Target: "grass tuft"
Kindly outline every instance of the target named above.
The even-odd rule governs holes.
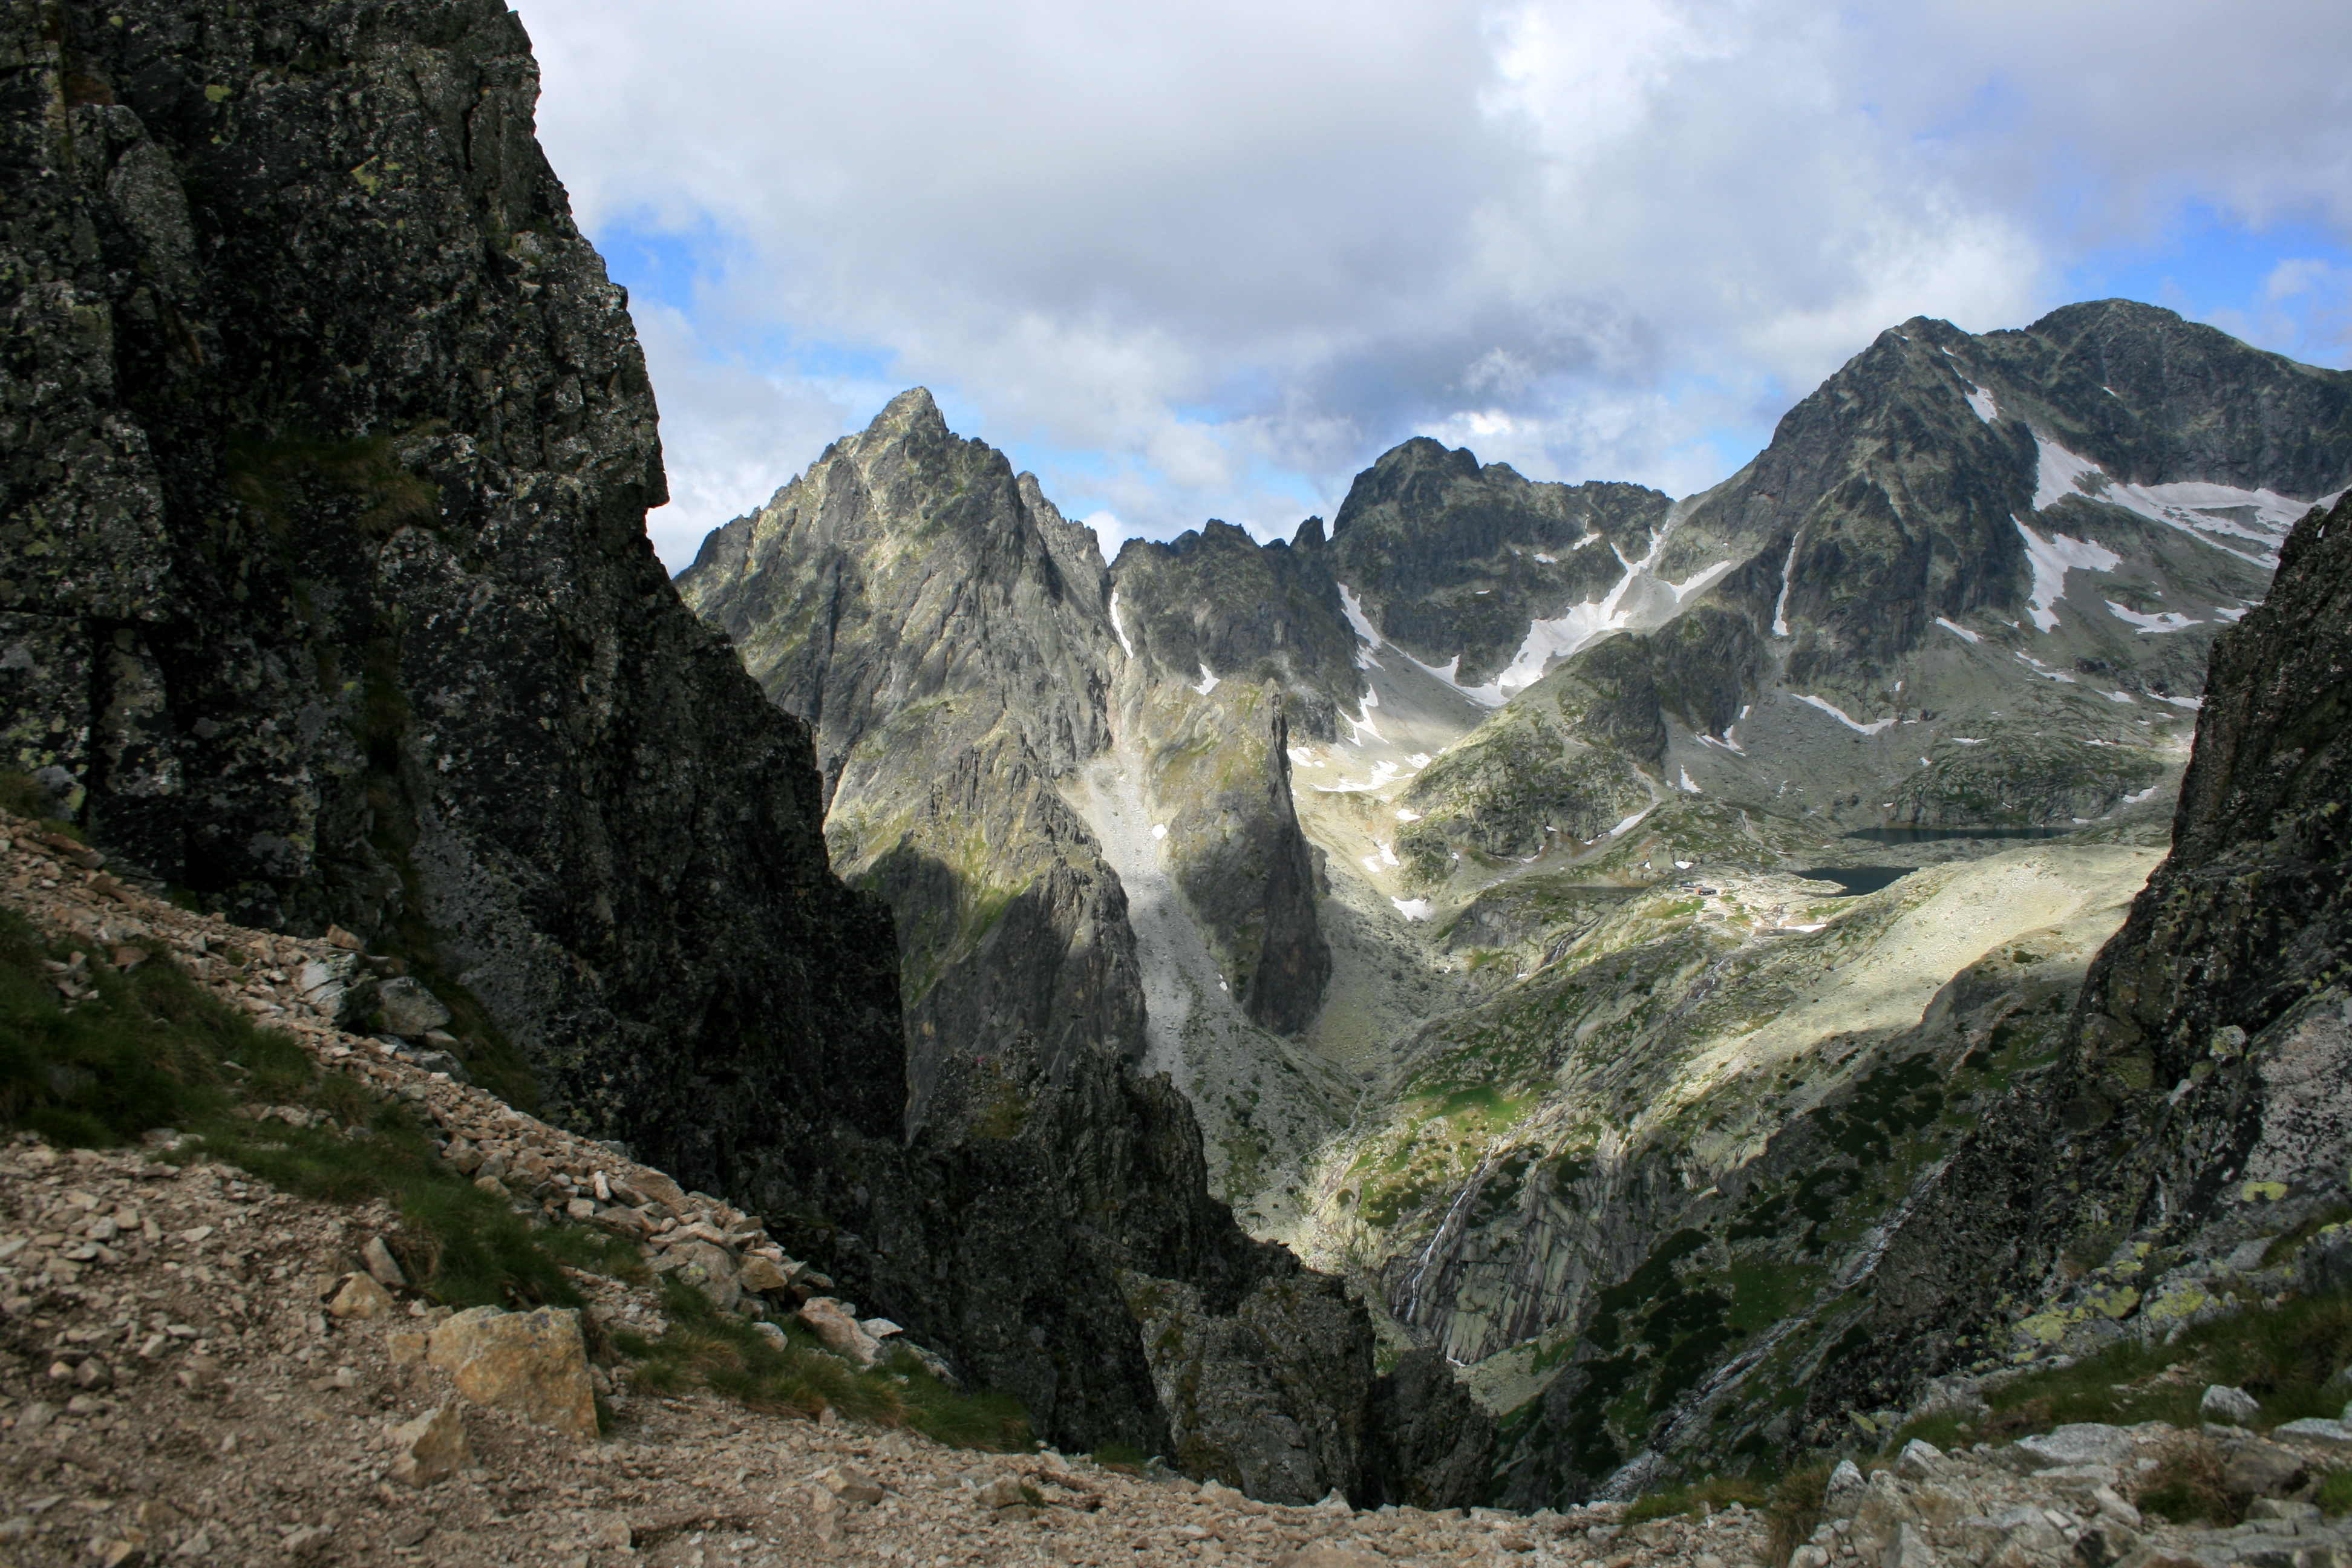
[[[68,824],[55,820],[53,816],[57,804],[47,788],[28,773],[16,770],[0,770],[0,811],[11,816],[36,821],[52,831],[65,832],[76,837],[80,837],[79,832]]]
[[[661,1287],[669,1328],[658,1338],[630,1332],[614,1334],[614,1344],[638,1363],[630,1376],[635,1388],[662,1394],[706,1386],[751,1408],[814,1418],[828,1409],[877,1425],[908,1427],[950,1447],[1007,1452],[1026,1448],[1032,1437],[1026,1414],[1017,1401],[998,1393],[957,1393],[932,1376],[911,1352],[900,1349],[872,1370],[860,1369],[822,1347],[804,1325],[793,1321],[782,1324],[782,1342],[741,1321],[716,1310],[698,1289],[671,1279]]]
[[[2197,1436],[2185,1436],[2159,1455],[2158,1468],[2143,1477],[2137,1489],[2137,1505],[2144,1511],[2176,1523],[2201,1522],[2213,1527],[2234,1526],[2243,1520],[2247,1499],[2232,1494],[2224,1483],[2224,1462],[2212,1444]]]
[[[1129,1444],[1113,1442],[1099,1448],[1088,1457],[1099,1467],[1129,1475],[1141,1475],[1148,1462],[1148,1458],[1140,1448]]]
[[[1650,1520],[1721,1510],[1736,1500],[1749,1509],[1767,1509],[1772,1491],[1762,1479],[1750,1476],[1705,1478],[1643,1496],[1632,1505],[1622,1520],[1628,1525]]]
[[[437,1300],[454,1306],[582,1305],[563,1266],[642,1279],[643,1264],[629,1242],[581,1227],[541,1228],[439,1163],[422,1123],[402,1100],[381,1097],[358,1080],[320,1069],[301,1045],[285,1033],[259,1028],[159,957],[119,974],[93,942],[47,942],[17,912],[0,909],[0,1121],[70,1147],[107,1147],[137,1142],[147,1131],[167,1127],[196,1136],[204,1152],[294,1194],[343,1204],[388,1199],[402,1215],[403,1234],[394,1240],[409,1277]],[[332,1121],[307,1128],[235,1115],[239,1099],[325,1111]],[[69,964],[68,975],[96,994],[68,1005],[44,962]]]
[[[1811,1536],[1822,1521],[1829,1479],[1836,1467],[1834,1458],[1822,1458],[1790,1468],[1773,1487],[1766,1506],[1769,1527],[1767,1552],[1768,1568],[1784,1568],[1793,1552]]]

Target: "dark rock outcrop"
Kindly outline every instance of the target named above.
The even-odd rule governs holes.
[[[2344,804],[2352,798],[2352,501],[2307,516],[2290,535],[2269,601],[2218,640],[2196,743],[2174,823],[2174,848],[2095,963],[2072,1015],[2057,1066],[1997,1108],[1890,1238],[1846,1352],[1823,1368],[1810,1398],[1816,1415],[1878,1403],[1966,1357],[1955,1342],[2062,1294],[2070,1280],[2131,1243],[2163,1248],[2254,1210],[2339,1198],[2352,1142],[2352,830]]]
[[[2352,474],[2345,457],[2352,443],[2352,374],[2297,363],[2162,309],[2120,299],[2063,306],[2021,331],[1990,332],[1975,339],[1980,362],[2025,389],[2020,409],[2069,447],[2127,482],[2152,483],[2192,479],[2251,489],[2266,487],[2287,495],[2317,495],[2341,489]]]
[[[1320,521],[1313,518],[1301,526],[1299,548],[1278,541],[1261,548],[1244,531],[1216,520],[1166,542],[1129,540],[1111,570],[1122,602],[1121,626],[1150,679],[1192,686],[1207,669],[1223,679],[1279,683],[1292,729],[1327,742],[1339,735],[1338,710],[1355,707],[1360,687],[1356,663],[1357,642],[1319,548]]]
[[[820,713],[827,775],[808,726],[771,704],[726,642],[683,606],[644,537],[643,512],[665,498],[653,401],[622,293],[575,227],[530,129],[537,75],[520,24],[496,3],[133,0],[13,6],[0,16],[7,116],[0,130],[0,277],[18,322],[0,381],[13,426],[0,455],[0,690],[11,766],[40,776],[115,858],[250,923],[316,932],[333,921],[398,954],[451,1007],[472,1068],[535,1088],[547,1114],[581,1131],[621,1138],[683,1179],[796,1217],[876,1307],[919,1325],[971,1372],[1029,1402],[1057,1441],[1155,1440],[1166,1427],[1111,1268],[1140,1264],[1230,1306],[1297,1265],[1244,1237],[1204,1190],[1198,1129],[1173,1089],[1138,1079],[1121,1059],[1115,951],[1055,993],[1099,1015],[1055,1070],[1029,1031],[985,1063],[955,1062],[951,1092],[971,1104],[993,1073],[1019,1091],[962,1137],[907,1146],[907,1065],[889,913],[833,876],[820,824],[856,752]],[[1043,723],[991,723],[915,815],[990,778],[1083,752],[1100,703],[1050,658],[1026,677]],[[1030,584],[1060,584],[1083,634],[1105,607],[1092,547],[1029,488],[1013,497],[1033,520]],[[1117,885],[1070,852],[1033,908],[992,911],[1025,950],[1078,916],[1117,925]],[[1348,1378],[1370,1331],[1360,1314],[1299,1349]],[[880,705],[865,673],[821,668],[814,684],[851,722]],[[1034,791],[1040,858],[1076,836]],[[1339,1456],[1323,1483],[1362,1488],[1381,1459]]]
[[[1108,579],[1091,531],[1069,522],[992,447],[952,435],[926,390],[901,393],[863,433],[838,442],[761,509],[713,532],[677,585],[688,605],[727,633],[771,698],[814,727],[828,793],[828,837],[844,877],[886,898],[898,918],[908,1024],[911,1120],[929,1116],[943,1056],[996,1057],[1021,1041],[1040,1044],[1053,1081],[1066,1077],[1073,1054],[1097,1043],[1134,1059],[1143,1052],[1143,1004],[1124,891],[1087,829],[1056,791],[1055,780],[1110,743],[1108,700],[1116,649],[1107,618]]]
[[[1277,1032],[1298,1033],[1314,1022],[1331,973],[1330,949],[1318,921],[1318,878],[1294,808],[1288,752],[1294,731],[1328,741],[1337,733],[1339,709],[1358,702],[1357,646],[1332,579],[1313,553],[1276,542],[1262,548],[1240,529],[1216,521],[1166,543],[1130,540],[1113,565],[1125,635],[1136,652],[1120,682],[1124,726],[1150,747],[1149,794],[1168,826],[1164,860],[1252,1022]]]
[[[1334,577],[1354,589],[1386,639],[1433,667],[1459,658],[1455,672],[1464,684],[1483,684],[1511,661],[1533,619],[1556,617],[1573,605],[1603,599],[1626,571],[1626,563],[1644,557],[1671,510],[1667,496],[1637,485],[1592,481],[1575,486],[1528,481],[1506,464],[1480,465],[1471,452],[1419,437],[1386,453],[1356,479],[1334,520],[1330,541],[1319,552]]]
[[[1027,1042],[982,1064],[960,1054],[943,1060],[936,1112],[905,1148],[868,1142],[815,1178],[786,1163],[753,1191],[775,1209],[803,1212],[814,1194],[826,1219],[782,1223],[791,1245],[818,1260],[859,1300],[956,1358],[968,1375],[1020,1395],[1041,1430],[1066,1448],[1125,1444],[1168,1455],[1189,1475],[1218,1478],[1259,1498],[1305,1503],[1336,1488],[1361,1505],[1427,1498],[1431,1507],[1461,1506],[1479,1496],[1493,1426],[1447,1373],[1376,1376],[1370,1321],[1333,1279],[1302,1268],[1285,1247],[1249,1239],[1209,1192],[1200,1130],[1188,1103],[1163,1075],[1146,1078],[1103,1047],[1081,1051],[1055,1081]]]
[[[399,953],[452,1001],[476,1068],[531,1079],[551,1114],[633,1143],[689,1181],[717,1184],[758,1150],[895,1128],[900,1097],[895,979],[886,913],[830,876],[806,729],[764,704],[726,646],[679,606],[642,531],[643,511],[665,498],[652,396],[623,297],[575,226],[531,133],[537,72],[520,26],[498,4],[131,4],[9,8],[1,263],[17,325],[2,377],[14,426],[0,454],[0,663],[14,767],[55,771],[98,842],[243,921],[313,931],[336,921]]]

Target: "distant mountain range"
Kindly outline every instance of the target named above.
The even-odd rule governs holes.
[[[1381,457],[1333,518],[1266,547],[1224,523],[1103,559],[1029,479],[909,391],[668,579],[642,529],[666,494],[653,389],[627,311],[533,139],[530,42],[499,5],[69,3],[7,14],[0,261],[21,286],[0,392],[19,417],[0,454],[0,719],[10,805],[83,834],[111,878],[260,929],[353,935],[447,1005],[450,1056],[508,1099],[720,1194],[1070,1452],[1128,1445],[1271,1500],[1537,1505],[1882,1433],[1930,1382],[2167,1331],[2240,1289],[2274,1291],[2338,1205],[2352,1144],[2352,1002],[2346,982],[2352,503],[2312,513],[2352,477],[2347,383],[2146,307],[2107,301],[1983,337],[1919,320],[1885,334],[1788,416],[1765,454],[1706,496],[1537,483],[1423,440]]]
[[[1087,1042],[1171,1076],[1203,1124],[1213,1186],[1255,1231],[1363,1281],[1391,1349],[1442,1347],[1515,1435],[1509,1496],[1559,1499],[1605,1484],[1650,1436],[1649,1417],[1588,1428],[1569,1406],[1616,1282],[1670,1235],[1720,1230],[1721,1191],[1822,1156],[1807,1130],[1842,1106],[1895,1095],[1990,1105],[2028,1058],[1971,1056],[1966,1030],[1920,1033],[1932,999],[1990,963],[2011,973],[1998,996],[2061,1007],[2159,854],[2215,637],[2263,602],[2291,527],[2352,483],[2352,374],[2294,363],[2156,308],[2109,300],[2063,308],[2022,331],[1974,335],[1924,319],[1888,331],[1783,418],[1769,448],[1721,486],[1682,500],[1631,484],[1538,482],[1425,438],[1403,443],[1359,476],[1336,517],[1265,546],[1222,521],[1167,542],[1129,542],[1112,563],[995,450],[950,433],[927,393],[909,391],[753,513],[714,532],[677,585],[781,704],[816,730],[835,866],[890,902],[900,931],[914,1121],[941,1133],[992,1113],[946,1064],[1034,1060],[1047,1078]],[[1813,1251],[1881,1225],[1961,1125],[1937,1112],[1879,1170],[1839,1185]],[[1648,1371],[1641,1408],[1664,1410],[1717,1352],[1658,1384]],[[1826,1254],[1775,1290],[1853,1274]]]

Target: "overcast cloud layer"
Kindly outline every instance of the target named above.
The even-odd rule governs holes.
[[[1213,0],[1117,8],[1022,0],[776,5],[764,0],[520,0],[544,68],[541,132],[581,217],[632,293],[660,398],[674,503],[651,521],[664,559],[684,566],[705,531],[756,504],[905,384],[930,385],[960,430],[1007,448],[1106,537],[1164,536],[1218,515],[1269,536],[1336,505],[1354,472],[1399,438],[1427,432],[1543,479],[1633,478],[1686,494],[1744,463],[1789,405],[1886,326],[1925,313],[1978,331],[2021,324],[2067,299],[2117,291],[2156,300],[2304,359],[2345,364],[2352,332],[2352,7],[2305,0],[1929,0],[1867,9],[1799,0],[1565,0],[1498,7],[1384,0]]]

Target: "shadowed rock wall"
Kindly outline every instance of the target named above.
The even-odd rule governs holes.
[[[2352,1151],[2352,829],[2344,803],[2352,799],[2352,501],[2306,516],[2288,538],[2270,599],[2217,641],[2196,743],[2174,824],[2174,847],[2094,966],[2069,1024],[2062,1058],[2047,1078],[2014,1093],[1971,1138],[1893,1237],[1875,1272],[1872,1310],[1814,1386],[1809,1408],[1817,1413],[1876,1403],[1967,1357],[1954,1342],[2063,1292],[2069,1281],[2131,1243],[2174,1244],[2242,1210],[2339,1198]]]
[[[643,511],[666,499],[652,395],[621,291],[577,230],[531,132],[538,74],[520,23],[496,4],[134,4],[6,6],[0,277],[18,324],[0,382],[14,427],[0,452],[0,677],[12,766],[47,771],[100,842],[240,921],[315,932],[334,921],[409,960],[455,996],[477,1058],[519,1058],[550,1112],[585,1131],[625,1138],[690,1182],[717,1183],[751,1149],[896,1128],[899,1052],[887,915],[830,877],[807,730],[767,706],[724,644],[681,608],[643,533]]]
[[[809,728],[770,703],[725,641],[684,608],[644,537],[643,512],[665,499],[653,398],[622,293],[577,230],[531,132],[538,75],[520,23],[494,3],[129,3],[0,5],[0,279],[17,323],[0,369],[0,738],[110,852],[246,922],[315,933],[337,922],[405,957],[456,1005],[467,1050],[580,1131],[623,1138],[682,1179],[796,1215],[876,1306],[924,1329],[971,1371],[1027,1401],[1055,1440],[1151,1439],[1166,1429],[1111,1265],[1142,1265],[1228,1303],[1296,1264],[1245,1239],[1203,1190],[1198,1131],[1172,1089],[1135,1080],[1114,1048],[1087,1045],[1057,1079],[1018,1052],[988,1066],[1022,1081],[1013,1114],[965,1141],[904,1145],[908,1085],[889,914],[833,877],[821,828],[825,792]],[[1370,1335],[1359,1314],[1304,1350],[1344,1373]],[[1316,1479],[1359,1489],[1396,1472],[1376,1449]],[[1081,559],[1065,524],[1040,530],[1047,561]],[[1087,744],[1076,731],[1046,735],[1045,755]]]

